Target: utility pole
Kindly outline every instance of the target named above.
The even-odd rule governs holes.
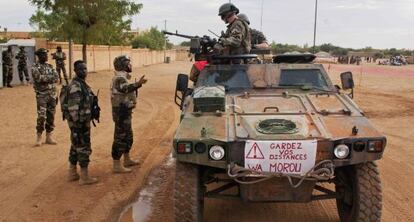
[[[262,0],[261,11],[261,18],[260,27],[260,31],[264,31],[262,30],[263,22],[263,14],[264,4],[264,0]]]
[[[317,24],[317,20],[318,4],[318,0],[315,0],[315,12],[314,27],[314,32],[313,47],[313,52],[315,55],[316,51],[316,36]]]
[[[166,58],[166,53],[167,43],[167,39],[165,35],[164,36],[164,63],[167,63]],[[167,20],[164,20],[164,31],[167,31]]]

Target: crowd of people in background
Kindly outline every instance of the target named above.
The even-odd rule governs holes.
[[[27,52],[24,46],[19,46],[19,51],[14,57],[13,50],[13,46],[8,46],[6,50],[2,52],[2,60],[3,82],[3,87],[13,88],[12,84],[14,71],[14,58],[17,63],[17,69],[20,82],[21,85],[28,85],[33,83],[30,78],[29,71],[30,66],[28,68],[29,61]],[[58,46],[55,53],[52,53],[52,56],[55,61],[57,71],[60,84],[62,84],[62,73],[67,84],[68,82],[68,77],[66,71],[65,65],[66,55],[62,50],[61,46]]]

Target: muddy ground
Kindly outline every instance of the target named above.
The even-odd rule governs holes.
[[[133,115],[134,143],[131,155],[141,160],[141,165],[134,168],[134,173],[127,175],[115,175],[111,173],[111,146],[113,134],[113,126],[109,101],[109,84],[113,72],[91,73],[88,80],[93,89],[100,89],[100,98],[102,110],[101,124],[92,129],[92,153],[90,168],[90,174],[98,177],[100,181],[97,185],[80,187],[76,182],[66,182],[67,160],[69,145],[69,131],[66,123],[61,121],[61,112],[57,111],[55,136],[60,144],[56,146],[44,145],[39,148],[34,147],[36,111],[33,89],[29,86],[24,86],[0,90],[0,166],[0,221],[116,221],[126,206],[136,200],[141,191],[153,187],[149,205],[148,221],[172,221],[172,190],[174,165],[168,163],[172,137],[179,118],[179,111],[173,101],[176,73],[187,73],[191,65],[187,62],[177,62],[170,64],[164,64],[140,68],[134,71],[146,74],[149,80],[148,84],[141,90],[139,106]],[[330,65],[329,70],[335,83],[339,84],[339,72],[353,70],[356,86],[355,99],[371,120],[388,137],[388,145],[383,159],[379,161],[384,193],[383,221],[414,221],[414,194],[412,190],[414,186],[414,153],[412,149],[414,145],[414,67],[391,67],[365,66],[361,67],[342,65]],[[339,221],[334,201],[322,201],[305,204],[246,204],[236,201],[206,200],[205,221]],[[127,209],[126,213],[127,217],[139,214]]]

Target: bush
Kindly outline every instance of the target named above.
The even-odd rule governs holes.
[[[139,35],[139,36],[132,40],[131,44],[133,48],[147,48],[153,50],[160,50],[164,49],[164,46],[166,38],[164,34],[159,31],[158,31],[156,27],[152,27],[150,30]],[[172,44],[168,42],[168,38],[167,41],[167,49],[171,49],[172,48]]]
[[[187,47],[191,46],[191,41],[184,41],[180,43],[180,46],[184,46]]]

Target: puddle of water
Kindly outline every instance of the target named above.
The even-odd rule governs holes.
[[[118,222],[144,222],[148,220],[151,214],[152,210],[152,200],[154,196],[159,190],[159,184],[164,183],[163,178],[158,176],[159,172],[156,170],[150,174],[148,178],[148,182],[144,186],[142,190],[140,191],[138,200],[125,208],[126,209],[122,212]],[[161,166],[161,168],[169,168],[174,163],[174,159],[171,154],[169,156],[164,162]]]
[[[151,205],[152,199],[154,192],[153,190],[144,189],[139,193],[139,197],[138,200],[134,203],[128,206],[127,208],[121,215],[119,222],[145,222],[148,218],[151,212]],[[147,185],[151,186],[151,183]]]

